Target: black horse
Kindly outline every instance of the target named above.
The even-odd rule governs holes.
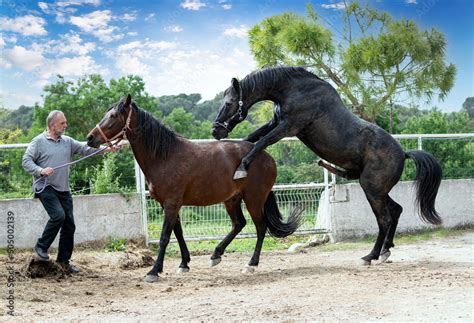
[[[213,136],[217,139],[225,138],[234,127],[247,116],[249,108],[258,101],[269,100],[274,102],[274,116],[268,123],[247,136],[244,140],[256,143],[252,150],[244,157],[234,175],[234,180],[247,176],[247,169],[257,154],[268,146],[288,136],[296,136],[307,146],[321,158],[339,167],[339,169],[319,160],[319,164],[337,175],[350,179],[358,179],[376,217],[379,229],[377,240],[371,252],[361,259],[368,265],[381,256],[381,261],[386,261],[389,256],[402,207],[390,198],[389,193],[392,188],[400,179],[406,158],[413,158],[416,164],[417,201],[422,219],[432,224],[441,224],[441,219],[434,207],[436,197],[441,180],[442,172],[440,165],[431,154],[421,151],[404,152],[398,142],[388,133],[374,124],[362,120],[345,108],[339,95],[330,84],[301,67],[278,67],[259,70],[248,75],[240,82],[233,77],[230,88],[225,89],[223,101],[213,125]]]

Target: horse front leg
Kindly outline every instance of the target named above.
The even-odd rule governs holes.
[[[278,125],[277,119],[275,115],[269,122],[256,130],[244,138],[243,140],[246,141],[254,143],[258,141],[261,138],[266,135]]]
[[[145,278],[145,282],[152,283],[158,280],[158,273],[162,273],[163,269],[163,265],[165,253],[167,246],[169,242],[171,233],[176,223],[179,209],[174,207],[170,208],[165,206],[164,213],[164,221],[162,231],[160,238],[158,256],[156,261],[153,267],[147,274]]]
[[[243,178],[247,176],[247,171],[249,166],[259,152],[263,150],[267,147],[277,142],[287,136],[295,135],[296,131],[290,129],[287,122],[281,122],[266,135],[258,141],[255,145],[250,151],[242,160],[233,177],[234,180]]]

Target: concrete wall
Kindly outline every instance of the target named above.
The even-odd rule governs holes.
[[[123,195],[119,194],[106,194],[102,195],[73,196],[74,213],[76,228],[75,243],[104,239],[110,236],[118,238],[137,238],[144,237],[143,226],[139,207],[140,203],[138,194]],[[0,247],[5,248],[7,244],[7,215],[9,211],[14,213],[14,237],[15,247],[22,248],[32,248],[41,234],[49,217],[38,199],[30,199],[20,199],[0,200],[1,215],[0,220]],[[52,246],[57,247],[59,234]]]
[[[332,231],[332,239],[336,241],[378,233],[378,228],[375,216],[372,211],[363,191],[358,183],[337,185],[329,191],[329,208],[322,207],[319,211],[317,227],[329,227]],[[474,178],[464,180],[443,180],[438,193],[435,207],[442,217],[444,227],[450,228],[458,226],[474,224]],[[434,227],[423,222],[415,211],[414,202],[415,192],[413,182],[399,182],[392,190],[389,196],[404,208],[396,232],[405,232]]]

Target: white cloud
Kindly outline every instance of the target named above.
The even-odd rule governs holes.
[[[115,55],[115,67],[125,74],[136,74],[144,76],[149,74],[151,68],[154,64],[154,62],[162,52],[168,50],[176,48],[178,44],[173,42],[159,41],[152,41],[148,39],[144,39],[146,40],[134,41],[118,46]],[[151,61],[150,67],[145,61]]]
[[[248,33],[249,29],[248,27],[244,25],[240,25],[239,27],[234,27],[228,28],[224,30],[223,35],[231,37],[246,38]]]
[[[156,14],[152,13],[150,14],[145,17],[145,21],[148,21],[154,18],[156,16],[154,15]]]
[[[129,56],[124,54],[122,54],[117,57],[115,64],[116,68],[125,74],[133,74],[143,76],[149,75],[149,70],[150,70],[149,66],[142,62],[140,60],[138,57]]]
[[[0,49],[4,47],[5,46],[5,42],[2,35],[0,33]]]
[[[121,45],[117,47],[117,52],[121,53],[129,51],[131,52],[129,54],[133,55],[133,51],[151,51],[146,53],[149,55],[153,55],[153,51],[159,51],[176,48],[178,44],[174,42],[158,41],[152,41],[145,39],[146,40],[134,41],[130,42],[126,44]]]
[[[74,16],[70,17],[70,22],[78,27],[83,31],[91,34],[98,38],[104,42],[109,42],[123,38],[123,34],[118,33],[118,28],[113,26],[109,26],[108,24],[112,18],[112,14],[110,10],[100,10],[81,16]]]
[[[46,20],[40,17],[29,15],[18,17],[13,19],[7,18],[0,18],[0,24],[3,30],[16,32],[21,34],[25,36],[43,36],[48,34],[44,26],[46,24]]]
[[[192,10],[197,11],[206,6],[207,5],[199,0],[186,0],[180,4],[181,7],[188,10]]]
[[[29,50],[21,46],[15,46],[12,48],[3,50],[3,57],[7,63],[16,66],[25,71],[30,72],[39,67],[45,64],[46,60],[41,53],[36,50]]]
[[[78,6],[81,5],[85,5],[90,4],[96,6],[98,6],[102,3],[101,2],[100,0],[68,0],[66,1],[61,1],[54,3],[59,7],[66,7],[74,5]]]
[[[219,1],[219,3],[224,10],[230,10],[232,8],[232,4],[231,4],[224,0],[220,0],[222,1]]]
[[[104,75],[108,74],[108,70],[107,70],[96,64],[92,57],[88,56],[79,56],[71,58],[67,57],[51,60],[39,70],[39,74],[42,79],[47,79],[52,76],[59,74],[64,76],[73,77],[80,77],[86,74],[98,73]]]
[[[127,35],[130,36],[136,36],[139,34],[136,32],[128,32]]]
[[[241,50],[236,47],[229,47],[225,54],[221,50],[217,51],[193,49],[168,52],[164,55],[159,57],[154,69],[150,71],[149,75],[144,78],[148,88],[157,92],[152,95],[166,95],[184,93],[200,93],[205,100],[214,98],[217,93],[224,90],[230,83],[230,79],[234,76],[243,77],[256,68],[255,62],[248,51]]]
[[[164,28],[164,30],[168,32],[171,32],[178,33],[183,31],[183,28],[181,26],[177,25],[171,25]]]
[[[326,4],[322,4],[321,7],[325,9],[342,10],[346,9],[345,8],[345,6],[344,2],[337,2],[339,3]]]
[[[53,52],[61,54],[67,54],[71,53],[83,56],[95,50],[96,44],[92,42],[88,42],[84,43],[79,35],[72,32],[65,35],[61,36],[61,40],[55,41],[53,43]]]
[[[405,3],[408,4],[418,4],[417,0],[405,0]]]
[[[3,56],[4,55],[0,56],[0,67],[7,69],[11,68],[12,64],[6,60]]]
[[[45,13],[48,9],[48,4],[44,2],[38,2],[38,5]]]
[[[134,12],[124,14],[120,19],[126,22],[131,22],[136,20],[138,15],[136,11],[132,11]]]

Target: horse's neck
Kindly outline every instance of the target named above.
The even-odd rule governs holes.
[[[155,173],[159,170],[166,171],[167,162],[160,159],[159,157],[153,156],[149,153],[144,143],[143,138],[133,135],[128,138],[135,158],[140,167],[147,178],[151,175],[152,172]],[[178,138],[175,145],[180,145],[185,138]],[[169,159],[172,157],[173,151],[170,151],[168,154],[167,159]],[[176,146],[173,148],[176,149]]]
[[[280,99],[278,95],[278,91],[275,91],[273,86],[266,86],[268,87],[259,86],[255,89],[249,90],[250,86],[247,86],[247,90],[245,92],[251,94],[246,98],[244,98],[245,104],[249,106],[250,107],[256,103],[262,101],[268,101],[266,100],[272,101],[276,103],[280,103]]]

